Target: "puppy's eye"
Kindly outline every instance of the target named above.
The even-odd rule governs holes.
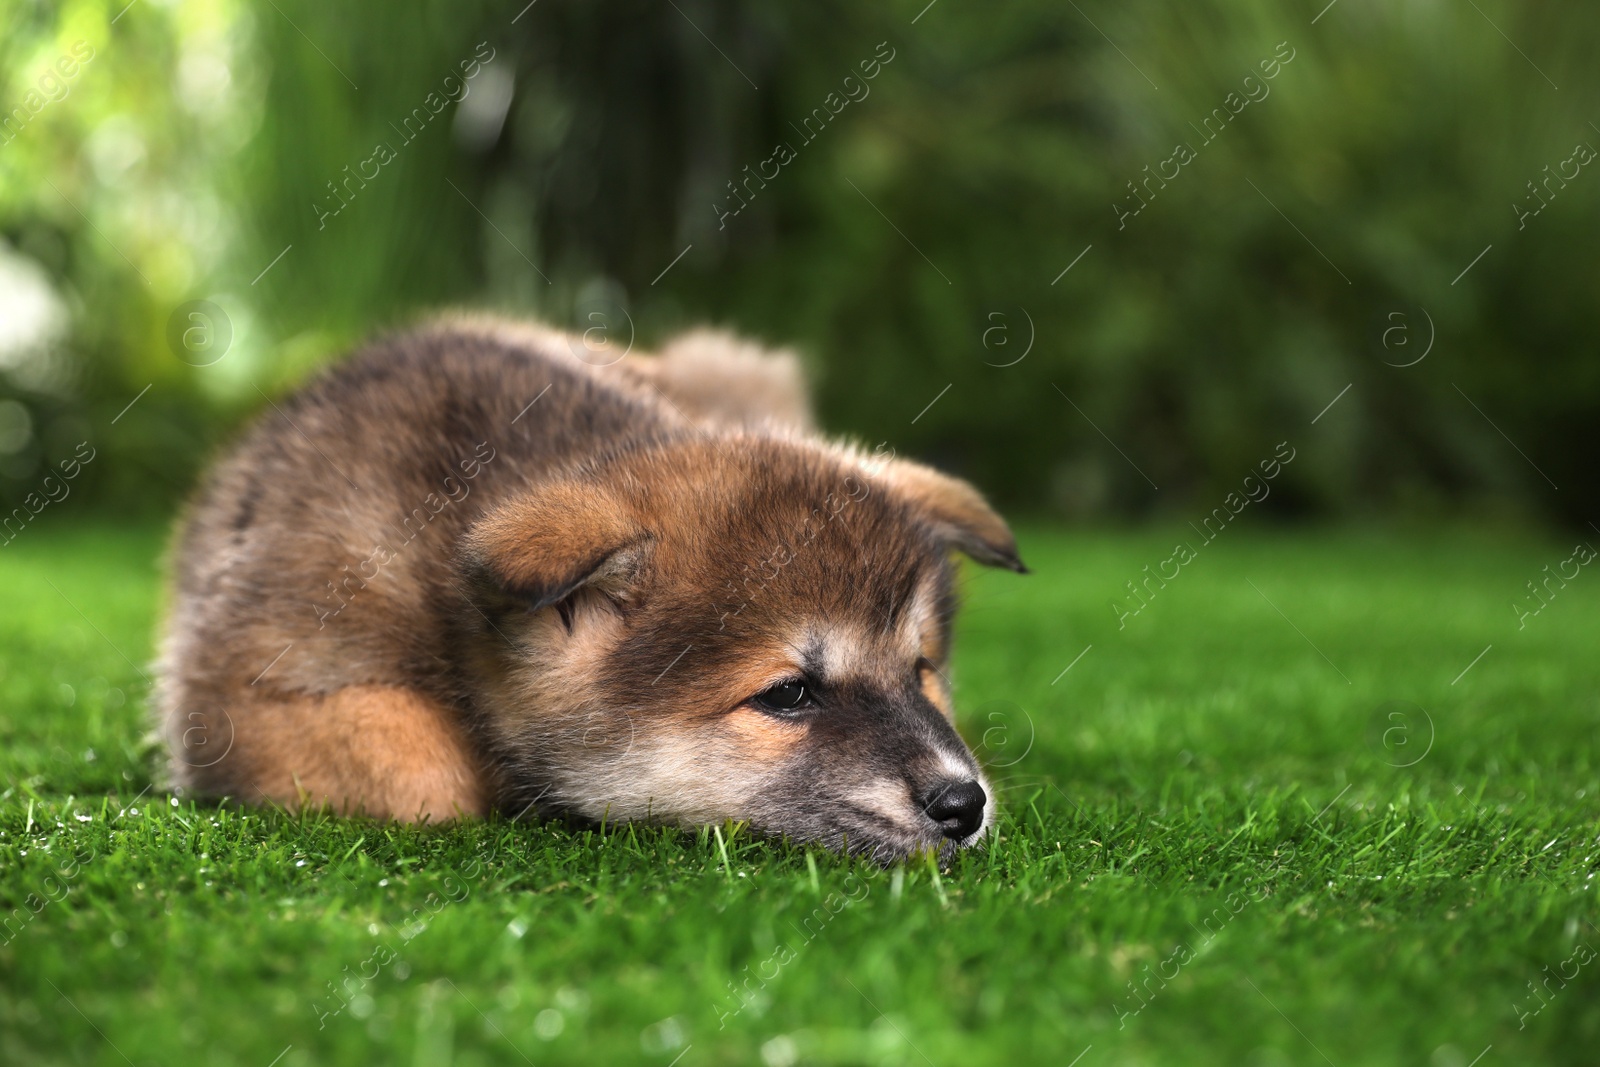
[[[765,709],[782,712],[792,712],[808,707],[811,703],[811,694],[803,683],[796,681],[790,681],[772,687],[755,696],[754,702]]]

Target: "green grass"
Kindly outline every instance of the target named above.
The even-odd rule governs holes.
[[[725,830],[575,829],[490,822],[425,830],[191,803],[151,787],[156,758],[144,716],[162,533],[148,529],[36,527],[0,552],[0,911],[12,918],[0,951],[0,1063],[246,1065],[353,1064],[732,1064],[1069,1064],[1421,1064],[1478,1067],[1595,1061],[1600,1045],[1600,958],[1578,963],[1600,940],[1596,871],[1600,822],[1600,575],[1586,569],[1520,632],[1509,604],[1529,580],[1571,553],[1559,543],[1454,534],[1224,534],[1120,632],[1107,603],[1142,567],[1168,557],[1173,536],[1023,532],[1032,578],[973,572],[955,662],[963,725],[1005,789],[998,838],[940,872],[920,862],[887,872]]]

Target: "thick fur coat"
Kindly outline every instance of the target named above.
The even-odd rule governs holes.
[[[767,832],[887,857],[978,842],[993,819],[993,793],[953,726],[947,681],[954,547],[986,563],[1023,570],[1008,528],[969,485],[916,464],[815,438],[797,362],[712,332],[686,335],[657,357],[623,355],[541,327],[461,317],[377,341],[295,394],[272,403],[205,479],[173,545],[174,595],[162,652],[158,706],[179,786],[202,794],[416,820],[505,812],[698,824],[736,818]]]

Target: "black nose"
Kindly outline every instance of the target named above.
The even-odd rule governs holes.
[[[970,837],[982,824],[987,798],[983,787],[975,780],[951,780],[943,783],[926,792],[921,799],[922,806],[928,816],[940,826],[945,836],[954,839]]]

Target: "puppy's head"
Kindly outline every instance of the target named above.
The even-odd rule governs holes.
[[[533,487],[485,516],[471,531],[462,562],[476,599],[478,699],[508,783],[508,804],[607,820],[643,819],[689,824],[743,819],[759,830],[887,858],[976,843],[994,820],[994,793],[952,724],[947,661],[953,600],[952,547],[986,563],[1023,571],[1010,530],[969,485],[916,464],[873,458],[803,442],[738,436],[675,442],[598,461]]]

